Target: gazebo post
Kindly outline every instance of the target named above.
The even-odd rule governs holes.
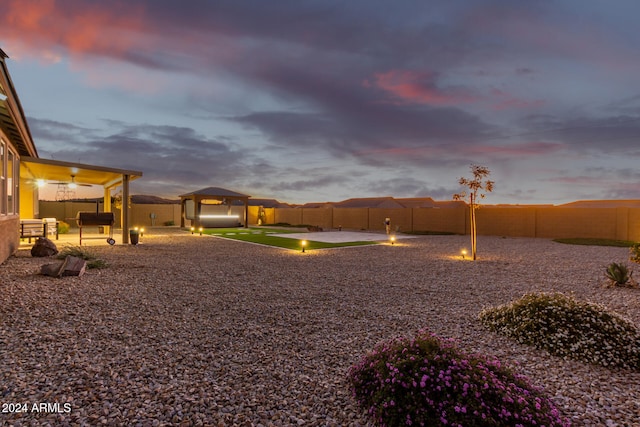
[[[201,223],[200,219],[202,207],[201,204],[203,199],[201,196],[195,195],[194,198],[194,203],[195,217],[194,219],[195,223],[195,227],[197,228],[201,227]]]
[[[181,200],[181,212],[180,227],[183,228],[185,227],[185,217],[186,213],[185,206],[185,199]]]
[[[248,198],[245,198],[244,202],[245,206],[244,213],[244,228],[248,228],[248,217],[249,219],[248,212]]]

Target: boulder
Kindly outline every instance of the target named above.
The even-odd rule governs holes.
[[[85,260],[81,258],[71,256],[67,256],[64,261],[56,263],[42,265],[40,273],[43,275],[54,277],[75,276],[82,276],[86,270],[87,264]]]
[[[31,255],[34,257],[49,257],[58,254],[58,250],[55,244],[50,240],[43,237],[39,237],[36,241],[34,245],[31,249]]]

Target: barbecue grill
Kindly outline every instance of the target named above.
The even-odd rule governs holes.
[[[113,212],[97,212],[81,211],[77,213],[76,218],[77,224],[79,228],[80,244],[82,246],[82,231],[83,227],[91,226],[92,227],[109,226],[109,236],[106,240],[110,245],[114,245],[115,241],[113,238],[113,227],[115,220]],[[85,239],[99,239],[103,237],[85,237]]]

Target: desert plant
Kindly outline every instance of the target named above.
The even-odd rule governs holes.
[[[66,246],[58,253],[57,258],[62,259],[66,258],[67,256],[71,256],[83,259],[87,261],[87,268],[92,269],[97,269],[106,267],[107,265],[106,261],[100,259],[93,253],[87,249],[80,246]]]
[[[491,330],[514,339],[521,343],[535,346],[557,356],[567,357],[609,367],[620,367],[640,370],[640,332],[632,322],[600,305],[580,301],[560,293],[548,294],[525,294],[521,299],[508,304],[483,310],[480,314],[480,321]]]
[[[605,273],[609,281],[612,286],[627,286],[633,287],[635,283],[632,278],[633,271],[632,273],[625,264],[613,262],[607,266]]]
[[[463,178],[459,178],[459,184],[468,188],[468,193],[465,191],[453,195],[454,200],[461,200],[469,196],[470,227],[472,259],[476,261],[477,243],[476,211],[480,205],[478,199],[483,199],[486,195],[480,191],[493,192],[494,182],[489,180],[481,181],[490,175],[490,171],[487,167],[473,164],[470,167],[474,179]]]
[[[428,426],[477,426],[532,425],[561,426],[569,425],[568,421],[562,418],[554,405],[540,389],[531,385],[528,379],[502,366],[498,361],[479,356],[469,356],[456,349],[451,340],[445,340],[426,332],[421,332],[414,338],[400,338],[379,344],[357,364],[351,367],[348,373],[353,396],[358,403],[379,426],[413,425]]]

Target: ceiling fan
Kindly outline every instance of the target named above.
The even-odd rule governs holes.
[[[69,182],[55,182],[49,183],[54,185],[63,186],[67,186],[72,189],[81,186],[91,187],[93,185],[89,184],[75,183],[75,175],[71,175],[71,181]]]

